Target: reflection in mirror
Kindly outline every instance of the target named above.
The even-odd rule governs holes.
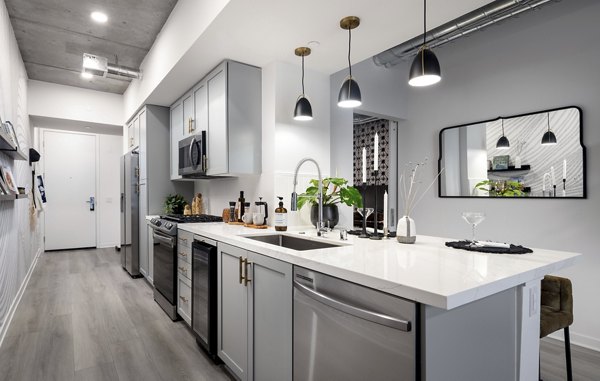
[[[511,117],[503,117],[498,119],[443,129],[440,133],[440,151],[439,166],[446,169],[439,180],[439,197],[466,197],[525,198],[530,197],[585,198],[585,151],[581,138],[581,110],[575,106]]]

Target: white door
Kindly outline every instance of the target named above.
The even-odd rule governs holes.
[[[45,250],[54,250],[91,247],[96,247],[96,222],[95,207],[89,202],[92,196],[95,201],[96,177],[96,139],[95,135],[50,131],[44,131],[43,138],[43,149],[42,158],[44,162],[44,178],[47,201],[45,208]]]

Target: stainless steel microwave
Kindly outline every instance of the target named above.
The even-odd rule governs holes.
[[[184,139],[179,142],[178,147],[179,151],[178,156],[178,174],[184,177],[201,177],[206,176],[207,159],[206,154],[206,131],[202,131],[200,134],[194,135]]]

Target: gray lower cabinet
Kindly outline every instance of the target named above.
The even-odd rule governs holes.
[[[292,308],[293,304],[292,265],[281,261],[223,243],[218,243],[219,259],[218,263],[219,283],[218,313],[219,321],[218,344],[218,355],[235,375],[243,381],[262,380],[292,380],[292,353],[293,343]]]

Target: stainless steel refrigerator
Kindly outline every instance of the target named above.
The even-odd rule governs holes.
[[[132,277],[136,278],[141,276],[139,263],[139,157],[138,153],[132,151],[121,157],[120,173],[121,185],[121,260],[122,266]]]

